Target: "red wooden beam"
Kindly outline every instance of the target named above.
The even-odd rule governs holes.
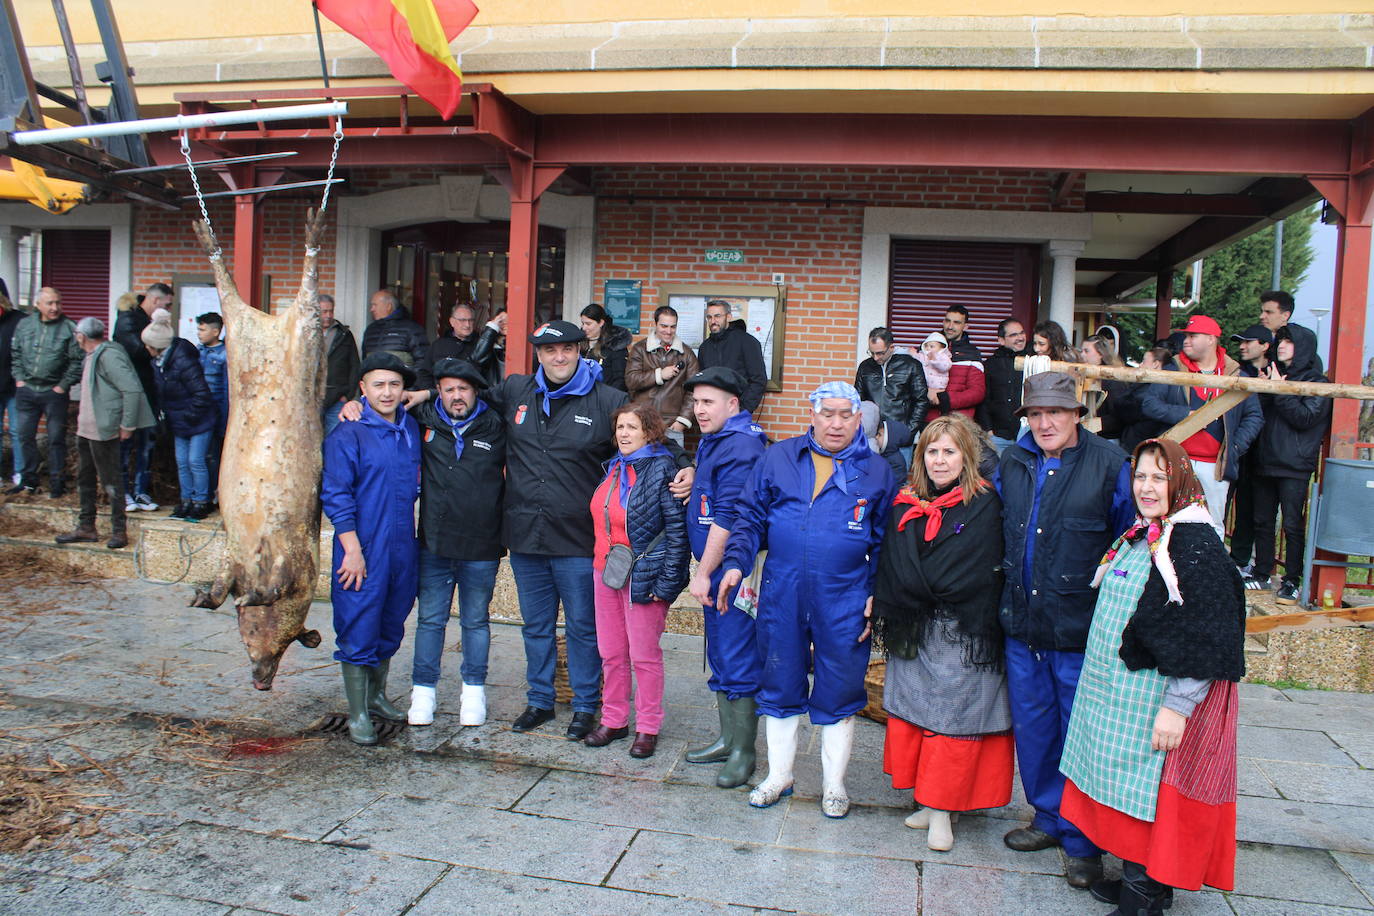
[[[573,165],[638,164],[721,164],[913,166],[1069,171],[1282,175],[1346,174],[1351,144],[1349,121],[1319,121],[991,116],[851,115],[847,114],[772,114],[548,115],[541,116],[538,158]],[[1162,142],[1161,138],[1185,137],[1187,142]]]

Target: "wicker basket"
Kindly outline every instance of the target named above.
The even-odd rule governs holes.
[[[859,714],[880,723],[885,723],[889,717],[883,707],[883,698],[885,678],[886,662],[883,658],[870,660],[865,679],[865,685],[868,702]]]

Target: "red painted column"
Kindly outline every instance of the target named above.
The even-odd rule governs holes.
[[[240,295],[246,303],[270,312],[271,304],[257,301],[261,298],[261,278],[262,222],[260,218],[258,198],[254,195],[235,197],[235,213],[233,246],[234,264],[233,276]]]
[[[1363,370],[1363,348],[1368,317],[1371,242],[1374,238],[1371,226],[1371,197],[1374,192],[1374,180],[1356,178],[1348,181],[1342,217],[1338,230],[1337,253],[1332,313],[1332,343],[1329,376],[1336,383],[1360,384]],[[1329,455],[1335,458],[1356,458],[1360,401],[1339,397],[1334,400]],[[1315,570],[1315,586],[1310,600],[1319,604],[1328,588],[1339,607],[1346,576],[1345,568],[1317,566]],[[1339,558],[1324,551],[1317,551],[1318,558]]]
[[[533,329],[538,246],[538,198],[519,200],[513,193],[511,203],[511,212],[507,272],[507,310],[506,375],[523,374],[532,371],[532,347],[527,338]]]

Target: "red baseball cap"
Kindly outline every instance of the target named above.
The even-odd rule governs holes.
[[[1210,317],[1203,315],[1192,315],[1184,329],[1184,333],[1196,333],[1212,335],[1218,338],[1222,336],[1222,331],[1218,323]]]

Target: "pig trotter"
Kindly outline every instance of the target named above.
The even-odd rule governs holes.
[[[315,648],[319,646],[321,642],[321,634],[316,630],[306,630],[295,638],[303,645],[308,648]]]
[[[192,600],[188,606],[213,609],[220,607],[226,599],[232,584],[222,578],[218,578],[207,588],[196,588]]]

